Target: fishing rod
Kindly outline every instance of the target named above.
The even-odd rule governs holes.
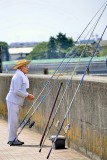
[[[81,85],[82,85],[84,78],[90,65],[93,58],[96,53],[100,43],[105,32],[107,28],[107,26],[106,26],[97,44],[95,51],[93,52],[89,62],[83,75],[78,85],[73,97],[70,103],[66,112],[63,120],[60,126],[55,138],[54,139],[52,143],[52,147],[51,147],[47,156],[47,160],[48,159],[52,151],[53,146],[56,141],[59,134],[64,124],[64,123],[69,111],[71,108],[77,94]]]
[[[45,90],[42,90],[42,91],[33,103],[29,110],[28,111],[25,116],[20,123],[18,128],[22,126],[20,125],[24,124],[22,123],[25,122],[25,120],[27,117],[29,113],[33,107],[34,105],[37,101],[43,92]],[[74,54],[73,56],[70,56],[68,60],[64,65],[60,71],[58,76],[57,74],[57,79],[58,79],[60,75],[64,72],[67,67],[68,63],[70,62],[71,58],[73,58]],[[47,86],[51,83],[48,81],[50,83],[47,83]],[[52,76],[50,80],[52,80],[53,77]],[[45,96],[41,97],[43,98]],[[73,51],[73,48],[72,49]],[[46,88],[46,85],[45,86]],[[44,87],[44,89],[45,89],[45,88]],[[42,101],[42,98],[41,100]]]
[[[41,145],[43,140],[48,127],[52,114],[56,104],[56,102],[58,98],[60,91],[61,88],[63,83],[60,83],[56,96],[51,110],[48,120],[43,133],[42,137],[40,141],[40,147]]]
[[[29,124],[33,115],[39,107],[40,105],[46,98],[49,94],[50,90],[47,95],[44,95],[39,103],[31,115],[26,121],[19,132],[18,133],[13,142],[15,141],[21,132],[27,124]],[[21,126],[22,122],[23,123],[27,116],[29,112],[28,112],[23,120],[19,126]],[[30,125],[31,127],[30,128],[33,126],[34,122]],[[46,84],[48,84],[47,82]],[[54,76],[54,75],[53,74],[53,76]],[[53,78],[53,77],[52,76],[52,78]],[[48,80],[48,82],[49,82],[49,81]],[[45,86],[46,86],[46,85],[45,84]],[[41,93],[42,95],[42,92]],[[38,95],[38,97],[39,97],[39,96]],[[35,101],[35,103],[36,103],[36,102]],[[34,106],[34,103],[33,104]],[[33,107],[33,106],[32,105],[32,107]],[[31,108],[30,107],[30,109],[31,109]],[[11,143],[11,145],[12,145],[12,144]]]
[[[27,113],[23,119],[20,123],[18,128],[22,126],[21,125],[24,123],[22,122],[26,123],[25,120],[27,117],[29,113],[33,107],[34,105],[37,101],[40,96],[40,93],[39,95],[32,105]],[[64,65],[60,71],[59,76],[58,74],[56,81],[58,79],[60,75],[64,72],[67,67],[67,66],[70,61],[72,57],[72,55],[67,62],[66,61],[66,65],[65,63]],[[37,108],[36,106],[35,111],[39,108],[40,104],[44,101],[49,94],[49,92],[50,92],[53,87],[51,87],[49,91],[48,92],[48,93],[47,93],[41,97],[41,99],[39,105],[37,105]],[[29,125],[32,126],[32,125],[33,124]],[[73,49],[72,48],[72,50],[73,50]],[[49,85],[49,84],[48,83],[48,85]],[[42,93],[41,92],[41,94],[42,94]],[[29,121],[29,123],[30,123],[30,122]]]
[[[59,69],[63,63],[66,58],[68,58],[69,53],[67,53],[62,61],[56,69],[53,74],[48,81],[47,81],[45,85],[37,97],[33,103],[24,117],[21,121],[19,125],[19,127],[20,127],[27,117],[33,107],[43,92],[47,87],[52,79]],[[87,24],[85,28],[79,36],[76,41],[77,43],[85,31],[91,23],[93,20],[97,15],[103,7],[107,1],[106,1],[96,13],[92,18],[88,24]]]
[[[106,0],[100,8],[95,14],[92,18],[87,25],[78,38],[76,42],[78,41],[83,34],[84,32],[88,27],[97,15],[103,7],[107,2]]]
[[[43,96],[43,98],[42,100],[41,98],[41,102],[43,102],[43,100],[44,99],[48,96]],[[35,108],[35,112],[37,109],[39,109],[37,108],[41,105],[38,105],[36,109]],[[32,122],[31,125],[32,127]],[[100,19],[100,18],[99,17],[99,19]],[[97,25],[97,24],[96,23],[96,25]],[[96,27],[96,26],[95,25],[95,27]],[[91,37],[91,36],[90,35],[90,37]],[[68,60],[68,62],[69,62],[69,61]],[[66,63],[66,65],[67,65],[67,64]],[[48,95],[48,94],[47,93],[47,95]],[[40,104],[42,103],[40,103],[39,103]],[[30,122],[29,121],[29,123],[30,123]],[[34,122],[33,123],[34,125]]]
[[[70,80],[68,80],[68,85],[67,85],[63,94],[60,101],[55,113],[52,121],[50,126],[49,127],[49,128],[45,137],[43,141],[42,139],[43,143],[40,143],[40,148],[39,152],[41,152],[42,148],[47,136],[48,136],[48,135],[50,131],[50,129],[51,129],[53,124],[58,111],[61,103],[65,95],[65,94],[71,83],[72,79],[77,67],[78,67],[80,60],[82,56],[86,50],[87,49],[87,45],[91,37],[92,36],[95,29],[103,13],[105,9],[106,8],[104,8],[97,21],[94,27],[94,28],[91,33],[85,47],[84,48],[81,54],[79,61],[75,67],[74,69]]]
[[[42,139],[42,142],[40,142],[40,147],[39,151],[40,153],[42,149],[48,135],[51,129],[57,114],[61,103],[68,88],[69,85],[70,87],[71,81],[69,79],[68,85],[67,85],[65,90],[62,96],[58,106],[55,112],[51,123],[48,129],[47,134],[45,131],[46,135],[45,134],[43,138],[45,139]]]
[[[37,101],[43,92],[45,90],[42,90],[42,91],[36,99],[28,111],[25,116],[20,123],[18,128],[22,126],[20,125],[24,124],[22,123],[25,122],[25,120],[27,117],[29,113],[33,107],[34,105]],[[57,76],[57,80],[61,74],[65,71],[69,62],[70,62],[74,55],[72,56],[70,56],[68,60],[61,69],[58,75]],[[42,96],[42,99],[39,101],[43,101],[42,100],[44,96]],[[47,83],[47,86],[51,83],[48,81],[50,83]],[[50,80],[52,80],[53,77],[52,76]],[[71,51],[73,52],[73,47]],[[46,86],[45,85],[45,87],[46,87]],[[45,88],[44,87],[44,89],[45,89]],[[46,97],[47,97],[47,96],[46,95]],[[37,106],[37,108],[38,108],[38,107]]]
[[[41,104],[42,102],[43,104],[43,102],[49,94],[51,90],[54,86],[51,86],[51,87],[47,94],[44,95],[39,103],[30,116],[26,121],[22,127],[13,141],[10,145],[11,146],[18,137],[26,125],[29,124],[30,128],[29,126],[30,129],[34,124],[36,122],[33,121],[30,125],[31,119],[33,115],[37,110]],[[57,78],[58,80],[59,75],[60,77],[61,71]],[[65,66],[64,70],[66,68]],[[68,62],[69,62],[69,61],[68,60]],[[67,65],[67,64],[66,63],[66,65]]]
[[[26,125],[29,124],[29,128],[31,128],[34,124],[35,123],[34,120],[31,124],[31,119],[33,115],[37,110],[39,107],[43,102],[49,94],[51,90],[54,86],[55,85],[51,86],[50,90],[47,92],[48,93],[41,97],[43,98],[41,100],[34,110],[30,116],[25,122],[21,128],[17,135],[14,139],[12,143],[11,142],[10,147],[18,137]],[[61,73],[61,71],[57,78],[58,79]],[[66,68],[65,66],[64,70]],[[68,62],[69,62],[69,61],[68,60]],[[67,65],[67,64],[66,63],[66,65]]]
[[[29,124],[30,124],[30,127],[31,128],[33,126],[34,122],[31,123],[31,125],[30,122],[33,115],[39,107],[40,105],[46,98],[49,94],[51,90],[49,90],[48,94],[43,96],[41,100],[37,106],[34,110],[31,115],[26,121],[19,132],[18,131],[17,137],[16,136],[13,142],[16,140],[19,135],[26,125]],[[28,113],[27,113],[23,120],[20,124],[19,126],[21,126],[21,125],[24,121],[28,115]],[[49,81],[48,80],[48,82],[49,82]],[[36,102],[35,101],[35,103],[36,103]],[[34,103],[33,104],[34,106]]]
[[[28,111],[25,116],[20,123],[19,126],[20,127],[27,117],[29,113],[39,98],[43,92],[49,84],[52,79],[57,72],[58,70],[61,66],[65,59],[63,59],[63,60],[56,69],[52,76],[51,77],[46,83],[44,87],[37,97],[35,101],[33,103]]]

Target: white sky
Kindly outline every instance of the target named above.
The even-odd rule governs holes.
[[[33,42],[48,41],[51,35],[52,36],[56,37],[56,36],[60,31],[68,37],[72,37],[75,41],[95,14],[106,1],[107,4],[107,1],[103,0],[0,0],[0,41],[4,41],[8,43],[9,44],[13,42],[30,42],[35,41]],[[94,33],[94,35],[98,34],[99,38],[102,33],[107,24],[107,7],[102,17],[97,28]],[[91,25],[89,29],[93,26],[97,20],[98,16],[102,13],[100,11],[100,13],[96,18],[94,22]],[[106,32],[103,39],[107,39],[107,30]],[[88,30],[87,30],[82,38],[88,33]]]

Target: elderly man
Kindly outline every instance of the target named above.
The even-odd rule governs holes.
[[[10,89],[9,92],[6,97],[6,100],[8,112],[8,123],[9,139],[8,144],[13,146],[16,145],[21,145],[25,143],[17,139],[14,142],[14,140],[17,136],[17,132],[19,124],[19,118],[20,110],[23,105],[25,98],[27,98],[29,100],[34,100],[34,96],[31,94],[27,92],[27,90],[29,87],[29,81],[26,75],[29,71],[28,64],[31,62],[24,59],[25,60],[22,60],[18,61],[14,67],[15,70],[16,68],[16,71],[11,81]]]

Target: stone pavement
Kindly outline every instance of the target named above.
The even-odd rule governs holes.
[[[7,143],[7,139],[8,135],[7,130],[7,121],[0,119],[0,160],[44,160],[48,159],[46,158],[50,149],[52,142],[47,139],[45,144],[43,148],[42,149],[41,154],[39,151],[39,145],[41,137],[41,135],[33,131],[26,128],[25,127],[20,135],[19,134],[19,139],[25,142],[25,144],[21,146],[9,146]],[[90,159],[81,154],[76,151],[72,149],[65,149],[57,150],[53,149],[50,155],[49,160],[90,160]]]

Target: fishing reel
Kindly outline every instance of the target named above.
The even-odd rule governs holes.
[[[68,125],[64,127],[64,131],[66,135],[71,126],[69,125],[71,124],[66,124]]]
[[[71,126],[69,125],[71,124],[67,124],[63,129],[65,133],[66,135]],[[55,126],[57,129],[57,131],[60,126],[60,121],[58,120],[55,125]]]
[[[55,126],[57,129],[60,125],[60,121],[58,120],[55,125]]]
[[[29,128],[32,128],[34,126],[35,122],[36,121],[31,121],[33,122],[29,122]]]
[[[34,126],[35,122],[36,121],[31,121],[30,119],[27,123],[25,122],[29,127],[30,128],[32,128]]]

